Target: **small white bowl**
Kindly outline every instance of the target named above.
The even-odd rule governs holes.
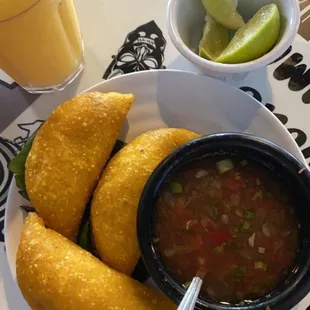
[[[298,0],[239,0],[238,6],[238,10],[247,22],[262,6],[273,3],[277,4],[281,15],[281,34],[277,43],[271,51],[258,59],[249,62],[238,64],[225,64],[217,63],[204,59],[195,53],[198,49],[199,42],[201,38],[204,25],[205,14],[205,10],[200,0],[170,0],[168,6],[168,32],[173,43],[180,53],[191,62],[195,65],[203,72],[214,77],[223,77],[235,74],[246,73],[262,67],[266,66],[274,61],[282,55],[292,43],[297,33],[300,21],[300,10]]]

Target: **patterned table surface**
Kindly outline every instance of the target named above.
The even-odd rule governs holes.
[[[180,55],[169,40],[166,27],[166,10],[167,0],[115,0],[111,1],[105,0],[75,0],[76,7],[84,40],[85,48],[86,67],[81,77],[62,92],[58,93],[38,96],[28,94],[2,72],[0,72],[0,310],[10,309],[14,310],[25,309],[25,303],[16,284],[11,277],[5,255],[3,226],[4,222],[6,196],[12,176],[7,169],[7,164],[14,155],[57,105],[88,87],[105,79],[135,71],[164,68],[197,71],[185,58]],[[308,162],[310,161],[310,68],[310,51],[309,47],[310,33],[310,0],[299,0],[301,11],[301,18],[302,22],[298,36],[288,51],[276,62],[263,69],[253,72],[244,78],[235,79],[229,78],[226,82],[240,88],[254,97],[269,108],[287,128],[295,139]],[[296,309],[306,309],[310,304],[310,295],[300,303]]]

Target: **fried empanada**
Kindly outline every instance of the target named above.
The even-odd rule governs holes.
[[[25,179],[27,192],[34,208],[49,228],[53,229],[72,240],[76,239],[80,223],[87,203],[93,193],[103,168],[108,160],[119,133],[122,124],[133,102],[134,96],[129,94],[90,92],[78,96],[64,103],[54,110],[49,118],[41,127],[36,135],[26,163]]]
[[[17,255],[16,267],[18,284],[25,299],[33,310],[110,310],[114,309],[135,310],[175,310],[176,306],[166,297],[162,293],[155,291],[128,277],[110,268],[89,253],[58,233],[45,227],[42,219],[34,213],[30,213],[25,222]]]
[[[113,157],[104,170],[102,176],[94,194],[91,205],[91,220],[94,243],[101,260],[105,262],[109,266],[125,274],[130,275],[134,269],[140,257],[140,251],[137,238],[136,225],[137,208],[142,191],[147,181],[151,174],[160,162],[170,153],[178,147],[192,139],[197,138],[199,135],[184,129],[167,128],[150,131],[141,135],[131,142],[121,150]]]

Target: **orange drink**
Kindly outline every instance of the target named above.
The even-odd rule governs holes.
[[[31,93],[49,92],[62,89],[74,79],[82,70],[84,66],[83,47],[80,31],[74,6],[73,0],[0,0],[0,68],[13,78],[18,84]]]

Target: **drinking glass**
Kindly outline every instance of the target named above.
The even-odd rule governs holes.
[[[77,77],[84,67],[84,60],[83,45],[73,0],[0,0],[0,68],[4,71],[22,87],[30,93],[37,93],[52,92],[56,90],[62,90]]]

